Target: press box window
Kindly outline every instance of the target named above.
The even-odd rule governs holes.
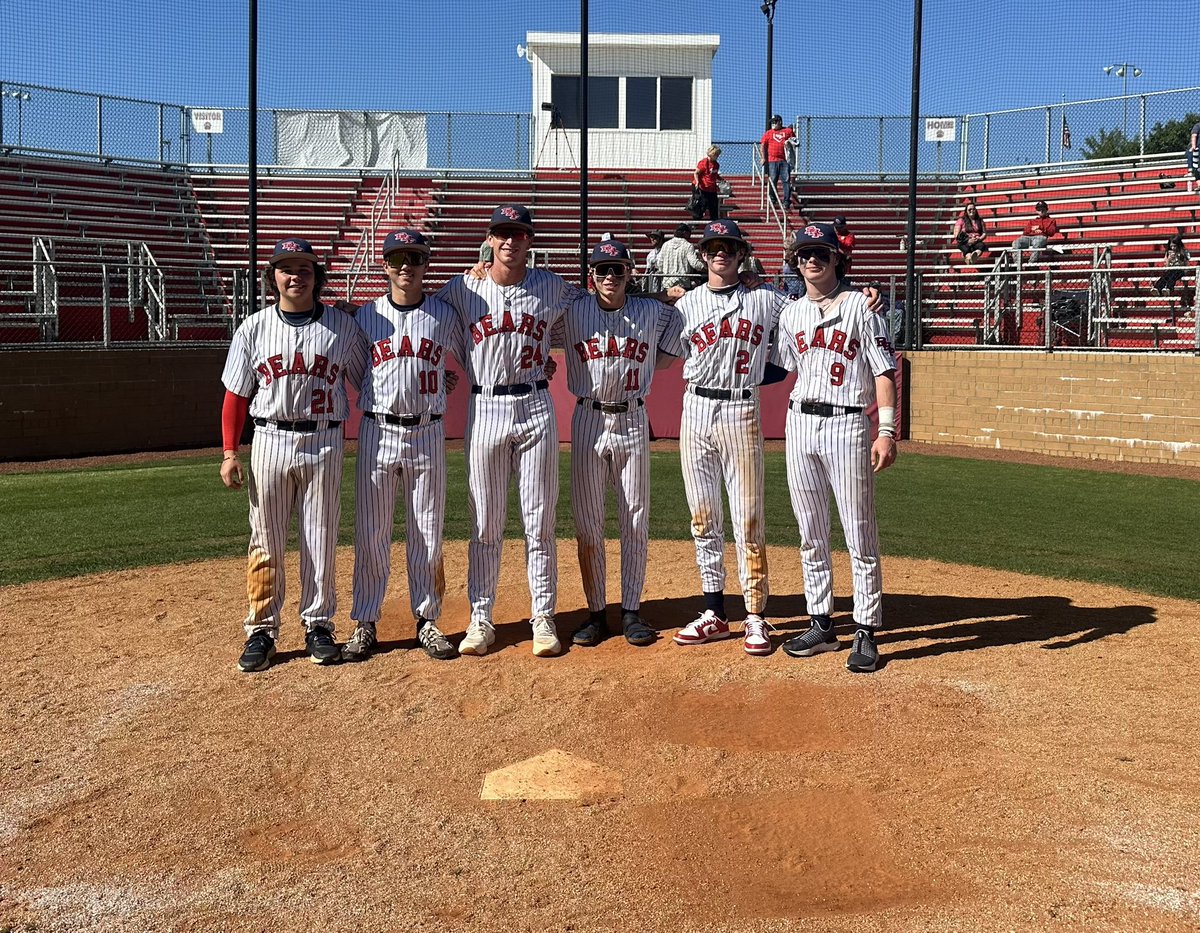
[[[591,77],[589,81],[589,123],[592,128],[613,129],[618,128],[618,103],[619,79],[615,77]],[[580,76],[552,75],[551,80],[551,103],[561,117],[563,129],[579,129],[581,123],[578,105]]]
[[[693,79],[689,77],[661,77],[660,84],[659,130],[692,130],[692,87]]]
[[[658,79],[653,77],[628,77],[626,81],[626,129],[657,129],[658,105]]]

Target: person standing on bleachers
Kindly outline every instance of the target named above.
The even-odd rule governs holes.
[[[1028,262],[1036,262],[1040,259],[1042,250],[1047,246],[1048,241],[1058,235],[1059,231],[1055,220],[1050,217],[1047,203],[1039,200],[1035,205],[1038,215],[1026,222],[1022,234],[1012,244],[1013,250],[1031,249]]]
[[[657,293],[661,287],[660,277],[659,255],[665,241],[665,235],[661,230],[650,231],[647,235],[653,245],[647,254],[645,262],[645,272],[641,285],[641,291],[645,293]]]
[[[691,289],[701,282],[699,274],[705,271],[706,267],[700,258],[690,240],[692,229],[689,224],[679,224],[675,230],[674,237],[663,245],[658,254],[658,268],[662,275],[660,287],[665,291],[675,286]]]
[[[1178,232],[1165,243],[1165,260],[1166,272],[1154,283],[1153,290],[1156,295],[1172,295],[1174,288],[1184,276],[1190,261],[1190,255],[1184,243],[1182,232]]]
[[[1191,129],[1187,151],[1187,163],[1188,171],[1191,177],[1189,181],[1189,190],[1191,190],[1192,182],[1200,179],[1200,162],[1198,158],[1200,154],[1200,120],[1191,127]]]
[[[954,225],[952,239],[962,254],[965,264],[976,265],[987,250],[986,239],[987,228],[974,203],[968,200]]]
[[[704,204],[704,210],[709,221],[716,221],[719,216],[719,183],[723,180],[720,174],[718,158],[722,151],[719,146],[712,145],[707,151],[706,156],[699,161],[693,175],[693,185],[700,191]]]
[[[795,133],[791,127],[783,127],[782,117],[777,114],[772,117],[771,125],[762,136],[760,144],[765,173],[771,189],[772,196],[785,212],[792,206],[792,196],[790,155],[795,146]],[[782,201],[779,200],[778,185],[782,181]]]

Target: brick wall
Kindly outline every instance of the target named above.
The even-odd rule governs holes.
[[[1200,358],[1191,355],[1082,353],[925,351],[911,353],[909,438],[921,441],[1034,452],[1070,457],[1200,465]]]
[[[224,391],[219,379],[227,351],[184,347],[152,350],[14,351],[0,353],[0,460],[27,460],[163,449],[220,446],[220,409]]]

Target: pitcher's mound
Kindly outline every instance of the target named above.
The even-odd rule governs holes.
[[[559,800],[590,801],[619,797],[621,793],[621,775],[588,760],[557,749],[551,749],[544,753],[489,773],[485,778],[481,794],[482,800]]]

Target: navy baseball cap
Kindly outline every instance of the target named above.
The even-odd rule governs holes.
[[[846,219],[844,215],[839,215],[834,218],[833,223],[835,227],[841,227],[846,226]]]
[[[733,241],[749,249],[750,245],[745,239],[735,221],[726,219],[711,222],[706,226],[702,237],[698,242],[697,247],[702,246],[709,241],[718,240]]]
[[[534,229],[533,219],[529,211],[525,206],[518,204],[502,204],[494,210],[489,227],[489,231],[502,226],[515,226],[523,228],[532,233]]]
[[[417,252],[428,256],[431,251],[424,236],[417,231],[408,228],[398,230],[388,234],[383,243],[382,250],[382,255],[385,260],[391,253],[403,250]]]
[[[797,247],[819,246],[828,248],[840,255],[842,250],[833,225],[822,223],[811,223],[803,228],[796,230],[794,237]]]
[[[272,255],[269,261],[269,265],[273,266],[288,259],[297,258],[309,260],[316,265],[321,264],[308,241],[299,237],[288,237],[277,242]]]
[[[605,263],[620,263],[632,267],[634,263],[625,244],[615,239],[603,240],[595,246],[588,263],[593,266]]]

